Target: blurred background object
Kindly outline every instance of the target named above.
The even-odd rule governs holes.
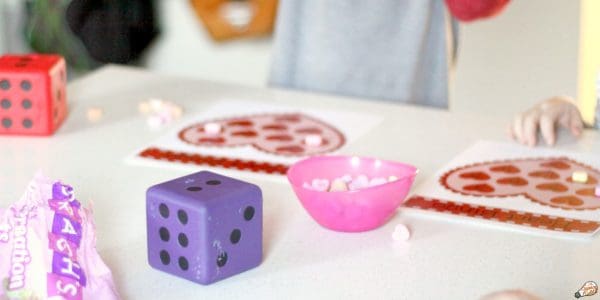
[[[220,41],[243,37],[262,36],[272,33],[277,7],[277,0],[190,0],[195,12],[202,21],[213,39]]]
[[[513,0],[497,17],[470,24],[461,24],[458,58],[450,93],[450,110],[500,115],[510,118],[515,112],[531,106],[543,99],[559,94],[572,95],[583,103],[583,112],[588,122],[593,116],[595,80],[600,66],[593,63],[600,60],[600,52],[595,50],[600,40],[594,37],[600,29],[600,9],[593,9],[600,4],[595,0],[569,1],[559,0]],[[262,38],[233,39],[226,43],[215,42],[210,32],[199,17],[191,0],[166,0],[154,2],[156,28],[160,28],[160,33],[132,63],[161,73],[262,87],[266,85],[271,59],[271,40],[267,34]],[[24,40],[27,17],[25,3],[38,1],[30,0],[0,0],[0,53],[20,53],[33,51]],[[257,13],[240,12],[237,8],[247,6],[250,0],[230,4],[234,8],[227,18],[238,27],[243,28],[243,23]],[[206,3],[224,2],[215,0],[197,0]],[[93,1],[119,3],[128,1],[97,1]],[[72,1],[66,0],[52,0],[59,3]]]
[[[23,32],[26,39],[30,47],[34,52],[43,53],[55,53],[59,54],[65,58],[71,68],[77,71],[84,71],[89,70],[98,65],[90,56],[80,41],[69,29],[65,17],[65,12],[71,1],[69,0],[27,0],[25,3],[25,9],[24,30],[16,30],[16,32]]]
[[[462,0],[445,0],[446,5],[454,17],[464,22],[469,22],[481,19],[489,18],[499,14],[506,6],[510,0],[490,0],[484,1]]]
[[[65,57],[71,69],[81,73],[91,70],[105,63],[136,64],[143,53],[158,34],[158,26],[155,15],[154,0],[110,1],[88,0],[7,0],[0,2],[0,34],[0,48],[3,53],[25,53],[30,52],[59,54]]]
[[[72,32],[83,42],[91,57],[102,63],[114,63],[125,64],[135,62],[158,34],[158,25],[156,20],[153,0],[104,1],[96,0],[66,0],[69,4],[65,14],[66,20]],[[34,2],[45,2],[49,0],[37,0]]]
[[[189,0],[178,0],[174,1],[158,1],[156,9],[159,14],[162,33],[144,56],[143,63],[148,69],[166,74],[206,79],[213,81],[221,81],[261,87],[266,85],[266,81],[271,62],[271,46],[272,40],[269,35],[258,38],[252,38],[232,39],[225,43],[215,41],[198,16]]]
[[[589,124],[593,124],[595,120],[595,108],[600,94],[596,94],[596,80],[600,74],[600,1],[594,0],[580,0],[581,10],[581,14],[579,20],[579,63],[578,67],[579,71],[578,78],[578,98],[584,120]]]

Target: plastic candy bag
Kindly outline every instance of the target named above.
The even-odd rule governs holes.
[[[21,199],[5,209],[0,209],[0,299],[119,299],[113,281],[111,272],[102,260],[96,250],[96,236],[91,210],[83,207],[75,197],[72,187],[57,181],[52,181],[38,173],[30,183]]]

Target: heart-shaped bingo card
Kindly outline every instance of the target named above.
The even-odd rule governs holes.
[[[549,157],[492,161],[465,166],[453,169],[442,176],[440,183],[451,191],[465,195],[484,197],[500,197],[523,196],[534,202],[556,208],[570,210],[595,210],[600,208],[600,197],[595,195],[595,187],[600,177],[600,172],[592,167],[564,157],[553,158]],[[585,182],[573,182],[572,177],[574,172],[585,172],[589,175]]]
[[[470,219],[476,222],[483,222],[539,233],[548,233],[554,236],[591,237],[600,227],[600,197],[594,193],[600,178],[600,158],[596,155],[539,148],[533,149],[519,145],[490,142],[479,142],[458,156],[418,188],[414,196],[405,202],[404,206],[418,211],[445,215],[454,219]],[[573,180],[573,176],[578,173],[586,175],[583,181]]]
[[[130,156],[127,160],[132,163],[148,165],[177,167],[194,170],[201,166],[225,169],[232,171],[246,171],[265,174],[284,175],[291,164],[306,157],[343,151],[346,147],[377,126],[384,118],[369,114],[335,110],[311,109],[279,106],[250,101],[221,100],[201,113],[187,118],[174,130]]]
[[[257,150],[281,156],[302,156],[333,152],[345,144],[345,137],[339,130],[331,125],[302,113],[272,113],[270,114],[258,114],[205,121],[194,124],[180,131],[179,138],[188,144],[204,147],[238,147],[251,146]],[[315,136],[319,142],[312,144],[308,141]]]

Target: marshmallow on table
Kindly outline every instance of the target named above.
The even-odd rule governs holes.
[[[587,183],[588,179],[588,175],[586,172],[582,171],[576,171],[572,173],[572,180],[573,182],[582,183]]]
[[[595,188],[595,196],[600,198],[600,185],[597,185]]]
[[[159,112],[156,114],[159,118],[160,117],[164,124],[170,123],[174,118],[174,116],[170,115],[172,114],[166,111],[161,111],[163,112]]]
[[[163,125],[165,124],[165,120],[158,115],[152,115],[147,118],[147,125],[152,129],[158,129]]]
[[[161,110],[164,104],[164,101],[160,99],[154,98],[148,100],[150,108],[154,111],[157,111]]]
[[[138,103],[138,111],[142,114],[146,115],[150,113],[152,109],[148,101],[142,101]]]
[[[174,117],[176,118],[180,118],[182,116],[183,112],[183,110],[181,106],[175,105],[174,104],[169,108],[171,108],[171,112]]]
[[[147,122],[148,126],[152,129],[158,129],[164,125],[165,125],[182,116],[183,110],[180,106],[171,102],[165,101],[157,98],[153,98],[146,101],[142,101],[138,103],[138,111],[143,115],[147,116]]]
[[[93,123],[97,122],[101,120],[103,116],[103,111],[101,108],[97,107],[89,107],[87,111],[87,120]]]
[[[410,237],[410,232],[407,226],[401,223],[396,225],[394,231],[392,235],[393,240],[398,241],[407,241]]]

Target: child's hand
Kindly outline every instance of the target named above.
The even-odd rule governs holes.
[[[537,144],[538,127],[547,145],[554,145],[556,140],[556,128],[557,124],[570,130],[573,135],[579,136],[583,130],[584,124],[580,113],[572,98],[565,96],[558,96],[539,103],[526,112],[516,115],[509,129],[510,136],[519,143],[528,145],[532,147]]]

